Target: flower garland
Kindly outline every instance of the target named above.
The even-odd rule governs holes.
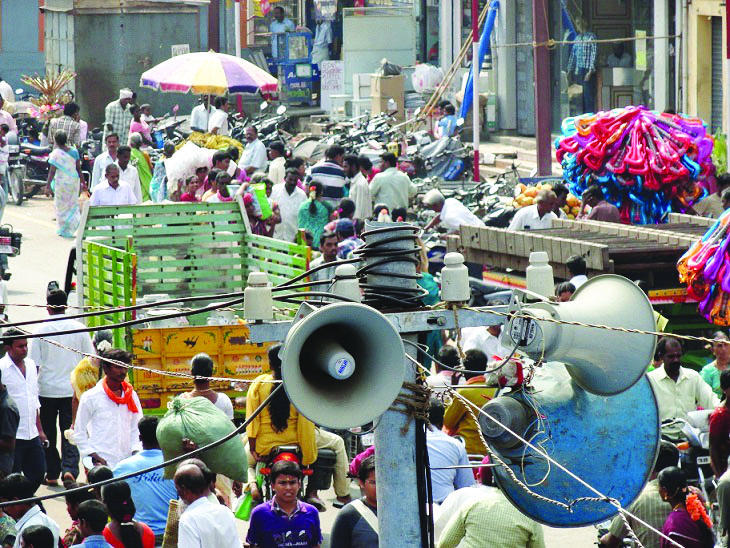
[[[712,523],[706,511],[704,504],[698,498],[697,494],[693,493],[687,496],[685,505],[690,516],[693,521],[698,521],[701,519],[706,526],[711,530],[712,528]]]

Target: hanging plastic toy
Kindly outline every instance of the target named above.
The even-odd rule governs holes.
[[[712,323],[723,326],[730,325],[730,256],[728,252],[728,247],[730,243],[730,209],[721,216],[699,241],[693,244],[690,248],[679,260],[677,266],[680,282],[687,284],[689,295],[696,299],[700,302],[698,309],[699,313]]]
[[[701,182],[715,173],[712,161],[713,139],[702,120],[652,111],[642,106],[630,106],[617,109],[565,119],[561,125],[562,137],[556,140],[556,156],[563,168],[564,176],[573,194],[579,196],[592,184],[601,185],[607,200],[619,208],[623,223],[648,224],[665,222],[669,211],[684,212],[705,195]]]

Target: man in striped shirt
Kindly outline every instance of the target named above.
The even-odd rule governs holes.
[[[339,203],[339,200],[345,196],[344,189],[346,181],[345,173],[342,166],[345,151],[341,146],[335,145],[331,145],[325,152],[325,157],[312,167],[307,183],[318,181],[323,185],[323,197],[335,206]]]

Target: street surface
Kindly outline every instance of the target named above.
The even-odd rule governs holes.
[[[56,236],[52,201],[44,197],[35,197],[19,206],[8,204],[1,222],[12,224],[15,230],[23,233],[21,253],[19,257],[9,259],[9,267],[13,275],[8,284],[9,301],[14,304],[32,304],[40,307],[11,306],[6,309],[11,321],[19,321],[45,318],[46,314],[44,307],[46,288],[49,281],[56,280],[62,287],[69,251],[75,242]],[[573,529],[557,529],[545,527],[546,547],[551,548],[572,548],[592,546],[596,540],[596,530],[592,527]],[[63,496],[43,502],[47,512],[61,527],[62,531],[69,527],[70,521]],[[338,511],[328,504],[328,510],[321,514],[321,523],[325,538],[325,547],[329,546],[327,538]],[[63,487],[53,488],[42,486],[37,494],[42,495],[62,491]],[[335,499],[334,491],[322,492],[324,500],[329,503]],[[239,531],[244,540],[247,523],[238,521]],[[359,496],[358,484],[352,483],[352,496]]]

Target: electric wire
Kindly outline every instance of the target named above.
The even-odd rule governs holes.
[[[190,316],[236,305],[244,302],[243,296],[220,303],[216,303],[201,308],[188,311],[179,311],[154,317],[154,321]],[[111,324],[96,326],[91,326],[54,332],[53,336],[92,332],[133,326],[149,322],[151,318],[143,318],[124,321]],[[14,340],[40,338],[47,334],[26,333],[22,335],[2,335],[0,338],[5,341],[10,341]]]
[[[24,499],[0,502],[0,508],[12,505],[17,505],[34,504],[42,501],[60,497],[73,493],[84,491],[142,475],[168,466],[173,465],[214,448],[228,441],[241,434],[246,428],[264,409],[270,402],[279,389],[283,389],[281,384],[275,388],[271,392],[241,425],[225,436],[209,444],[168,460],[162,463],[134,472],[115,477],[95,483],[82,486],[45,495],[32,497]]]
[[[102,311],[84,313],[69,315],[55,315],[39,320],[28,320],[17,322],[10,322],[3,324],[4,328],[18,327],[27,325],[65,320],[68,319],[80,319],[125,312],[129,312],[149,308],[158,307],[185,302],[193,302],[220,299],[234,298],[243,296],[243,291],[214,295],[210,295],[183,297],[154,302],[122,307],[113,307],[107,308]],[[74,308],[70,306],[50,305],[46,305],[42,308],[55,308],[59,309]]]

